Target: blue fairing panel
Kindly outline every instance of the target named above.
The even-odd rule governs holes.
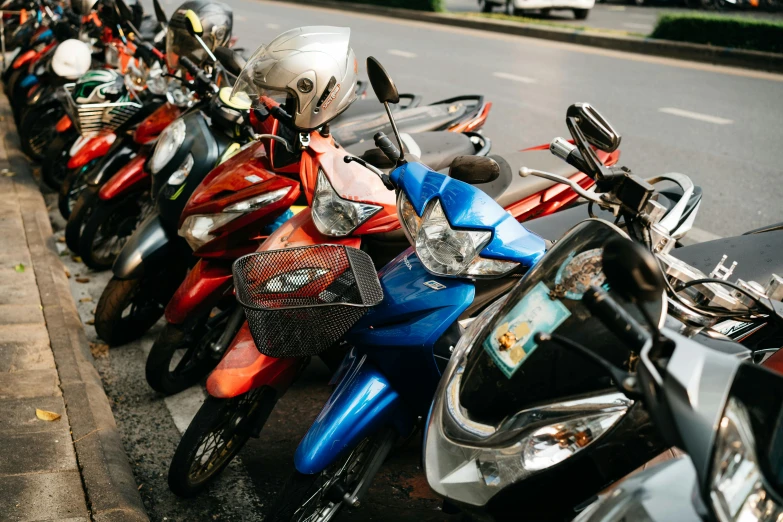
[[[352,365],[300,443],[295,454],[295,467],[300,473],[313,474],[321,472],[343,455],[354,448],[366,437],[386,426],[391,425],[395,426],[401,435],[407,435],[413,428],[413,417],[401,402],[397,393],[384,376],[365,357],[353,358]]]
[[[530,232],[520,224],[503,208],[488,195],[479,189],[463,182],[433,171],[420,163],[408,163],[392,171],[392,180],[402,188],[419,216],[423,214],[425,207],[434,198],[439,198],[447,218],[452,227],[491,231],[493,236],[490,242],[480,253],[484,257],[518,262],[527,268],[534,265],[544,253],[546,246],[543,239]]]

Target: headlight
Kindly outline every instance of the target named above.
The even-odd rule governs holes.
[[[297,270],[277,275],[262,283],[258,290],[262,293],[274,293],[274,294],[295,292],[329,272],[329,270],[322,268],[303,268]]]
[[[186,179],[192,168],[194,164],[194,159],[192,154],[188,154],[185,160],[175,172],[171,174],[167,182],[170,185],[177,186],[182,184]]]
[[[764,522],[775,522],[783,519],[783,507],[775,501],[765,487],[756,456],[756,444],[751,428],[751,422],[744,406],[734,398],[730,398],[725,409],[718,433],[713,461],[710,497],[717,519],[721,522],[750,520]]]
[[[317,181],[312,204],[312,217],[317,229],[322,235],[337,237],[347,236],[373,215],[382,209],[380,206],[349,201],[341,198],[332,187],[323,170],[319,169]]]
[[[283,198],[290,191],[290,187],[277,190],[261,194],[233,204],[225,208],[222,213],[203,215],[193,215],[186,218],[179,230],[178,234],[185,239],[194,251],[198,249],[216,237],[212,232],[240,216],[276,202]]]
[[[490,231],[470,230],[456,230],[451,227],[438,199],[433,200],[427,205],[420,219],[405,194],[401,190],[397,202],[398,214],[408,239],[415,247],[417,255],[426,269],[435,275],[446,276],[461,276],[496,277],[508,273],[517,267],[519,263],[485,258],[478,255],[490,241],[492,236]]]
[[[186,125],[183,119],[178,119],[173,122],[160,134],[149,164],[150,170],[152,174],[156,174],[173,158],[177,151],[184,141],[186,136]]]

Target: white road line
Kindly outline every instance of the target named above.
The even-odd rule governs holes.
[[[271,23],[267,23],[266,26],[267,28],[272,29],[279,29],[280,27],[280,25],[279,24]]]
[[[675,108],[660,108],[659,112],[665,113],[673,115],[697,120],[720,125],[733,124],[732,120],[719,117],[689,111]]]
[[[519,76],[507,73],[501,72],[494,72],[493,76],[498,78],[505,79],[522,83],[531,84],[536,83],[536,80],[532,78]]]
[[[167,397],[163,400],[179,432],[183,434],[206,398],[206,395],[201,386],[192,386],[192,387],[175,395]]]
[[[418,56],[414,53],[410,52],[401,50],[391,49],[387,51],[389,54],[406,58],[415,58]]]
[[[623,6],[610,6],[606,9],[609,11],[624,11],[627,9]]]
[[[623,25],[628,28],[634,29],[638,29],[648,31],[652,31],[653,27],[653,26],[649,24],[631,23],[624,23]]]

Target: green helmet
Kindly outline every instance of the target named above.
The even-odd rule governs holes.
[[[77,104],[108,103],[123,101],[127,101],[129,98],[127,89],[125,86],[123,77],[119,73],[114,70],[106,69],[98,69],[89,71],[80,77],[77,81],[72,92],[72,98]]]

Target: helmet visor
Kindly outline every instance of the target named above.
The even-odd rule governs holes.
[[[176,28],[169,27],[166,36],[166,62],[170,69],[174,69],[178,67],[180,57],[185,56],[192,60],[194,63],[199,64],[205,59],[206,55],[205,51],[198,41],[184,30]]]
[[[254,81],[254,69],[251,65],[251,62],[248,63],[239,75],[231,93],[231,99],[246,106],[248,105],[253,108],[263,108],[270,109],[276,106],[281,106],[289,112],[291,103],[295,99],[288,90],[272,88],[262,85]]]

